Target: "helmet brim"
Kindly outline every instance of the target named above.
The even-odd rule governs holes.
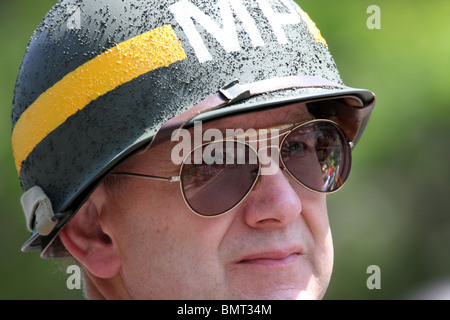
[[[23,252],[41,250],[41,257],[46,258],[64,257],[68,254],[58,237],[59,232],[70,220],[84,202],[109,172],[137,150],[166,139],[172,133],[173,129],[182,126],[190,126],[196,121],[209,121],[244,113],[260,111],[294,103],[323,100],[334,98],[356,97],[362,103],[357,107],[350,107],[345,112],[346,116],[340,118],[341,125],[345,126],[346,117],[357,122],[358,126],[351,126],[350,133],[347,129],[347,134],[354,147],[362,135],[369,119],[375,103],[375,96],[371,91],[364,89],[351,88],[342,86],[330,86],[326,80],[322,86],[285,88],[268,92],[258,92],[251,95],[242,100],[230,103],[221,93],[210,97],[213,103],[203,103],[206,99],[190,109],[168,121],[156,134],[150,134],[156,130],[150,130],[109,160],[107,165],[99,172],[76,194],[66,203],[63,210],[64,214],[60,214],[58,224],[49,236],[41,236],[35,231],[22,247]],[[221,105],[213,105],[219,100]]]

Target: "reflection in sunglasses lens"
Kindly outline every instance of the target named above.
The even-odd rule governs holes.
[[[181,183],[184,199],[191,208],[200,215],[209,216],[215,216],[227,212],[243,200],[252,189],[260,172],[260,163],[257,159],[257,152],[247,144],[237,141],[218,141],[201,146],[202,160],[198,163],[184,162],[181,171]],[[332,192],[337,190],[343,185],[347,178],[350,170],[351,159],[350,148],[344,135],[337,125],[329,121],[315,121],[300,126],[291,131],[282,141],[280,148],[280,156],[284,166],[292,177],[305,187],[320,192]],[[191,154],[198,153],[199,149],[194,149]]]
[[[286,168],[295,179],[307,187],[320,192],[331,192],[340,188],[348,177],[350,161],[350,152],[344,136],[338,127],[334,123],[324,121],[322,122],[315,122],[299,127],[291,132],[284,140],[281,147],[281,158]]]
[[[212,154],[215,159],[214,163],[204,161],[200,164],[184,164],[182,169],[181,180],[184,197],[189,206],[196,212],[202,215],[209,216],[213,216],[221,214],[231,209],[243,199],[250,191],[256,180],[259,170],[259,166],[258,162],[250,161],[254,156],[255,151],[245,144],[234,141],[233,143],[227,142],[216,142],[201,147],[204,154]],[[214,151],[209,152],[207,147]]]

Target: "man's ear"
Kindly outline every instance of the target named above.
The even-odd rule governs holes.
[[[110,278],[118,273],[121,265],[119,252],[113,236],[106,233],[103,226],[102,212],[103,206],[107,198],[107,192],[104,186],[100,185],[60,233],[59,236],[66,248],[77,260],[81,262],[90,273],[100,278]]]

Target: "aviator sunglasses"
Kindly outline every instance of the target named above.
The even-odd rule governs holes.
[[[265,165],[261,160],[258,151],[249,143],[234,139],[226,139],[218,141],[213,141],[194,148],[184,159],[180,167],[178,176],[164,177],[125,172],[115,172],[111,174],[173,182],[179,182],[181,193],[186,204],[195,213],[204,217],[212,217],[224,214],[238,206],[250,193],[261,176]],[[269,146],[272,159],[279,160],[279,168],[287,172],[294,181],[310,191],[321,193],[331,193],[340,189],[348,178],[351,164],[351,144],[338,124],[330,120],[318,119],[300,124],[296,124],[278,135],[280,143],[276,146]],[[202,159],[195,159],[200,154]],[[273,155],[273,148],[277,154]]]

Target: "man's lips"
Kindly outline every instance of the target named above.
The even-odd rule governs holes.
[[[302,255],[300,250],[281,250],[279,251],[267,251],[249,255],[238,261],[238,264],[245,265],[261,266],[274,267],[288,266],[297,263],[301,255]]]

